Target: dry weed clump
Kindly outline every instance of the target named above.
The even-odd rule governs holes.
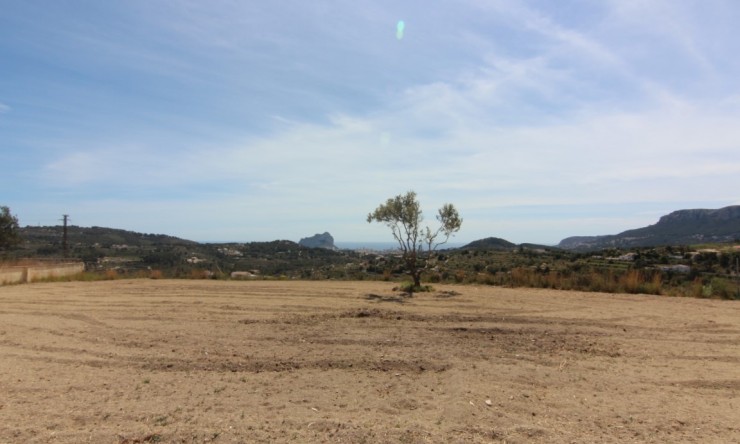
[[[152,279],[161,279],[165,276],[163,276],[163,272],[160,270],[150,270],[149,274],[149,278]]]
[[[113,269],[108,269],[110,270],[106,270],[103,274],[103,280],[114,280],[119,278],[119,275],[117,271]]]

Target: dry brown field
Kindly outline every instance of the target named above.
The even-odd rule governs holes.
[[[437,286],[436,291],[404,299],[393,293],[391,282],[327,282],[126,280],[100,282],[44,283],[0,287],[0,443],[14,443],[291,442],[362,443],[514,443],[671,442],[740,443],[740,302],[469,286]]]

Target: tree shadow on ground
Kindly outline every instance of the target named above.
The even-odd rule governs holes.
[[[453,290],[454,291],[441,291],[436,293],[435,296],[437,298],[449,298],[462,295],[458,292]]]
[[[400,304],[404,304],[416,294],[404,291],[400,291],[399,293],[391,295],[382,295],[371,293],[365,295],[366,300],[378,302],[391,302]],[[435,292],[434,297],[441,299],[445,299],[460,296],[461,293],[454,291],[438,291],[440,292]]]
[[[365,296],[365,299],[372,301],[381,302],[392,302],[402,304],[406,303],[409,297],[407,293],[404,293],[400,295],[381,295],[370,293]]]

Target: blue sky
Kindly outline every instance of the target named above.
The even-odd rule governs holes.
[[[455,203],[464,221],[457,243],[496,235],[514,242],[556,243],[566,236],[609,234],[654,223],[663,214],[683,208],[716,208],[740,203],[740,3],[733,0],[477,1],[322,1],[130,0],[121,2],[81,1],[0,0],[0,205],[8,205],[23,225],[55,225],[67,213],[74,225],[115,227],[150,233],[164,233],[201,241],[253,241],[300,238],[329,230],[337,241],[391,241],[385,227],[365,223],[365,216],[387,198],[415,189],[429,220],[443,203]],[[397,35],[397,24],[404,21],[403,36]]]

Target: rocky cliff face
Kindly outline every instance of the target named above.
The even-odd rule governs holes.
[[[718,209],[699,209],[679,210],[661,217],[656,224],[641,228],[630,230],[615,235],[570,237],[560,241],[559,248],[577,250],[592,250],[616,247],[625,248],[664,245],[682,245],[706,242],[728,242],[740,238],[740,206],[730,206]]]
[[[327,232],[321,234],[315,234],[314,236],[303,238],[299,241],[299,245],[309,248],[322,248],[334,250],[338,249],[334,244],[334,238]]]
[[[697,222],[714,223],[720,223],[728,221],[740,221],[740,206],[730,206],[718,209],[701,209],[681,210],[675,211],[665,216],[661,217],[657,225],[677,223],[693,223]]]

